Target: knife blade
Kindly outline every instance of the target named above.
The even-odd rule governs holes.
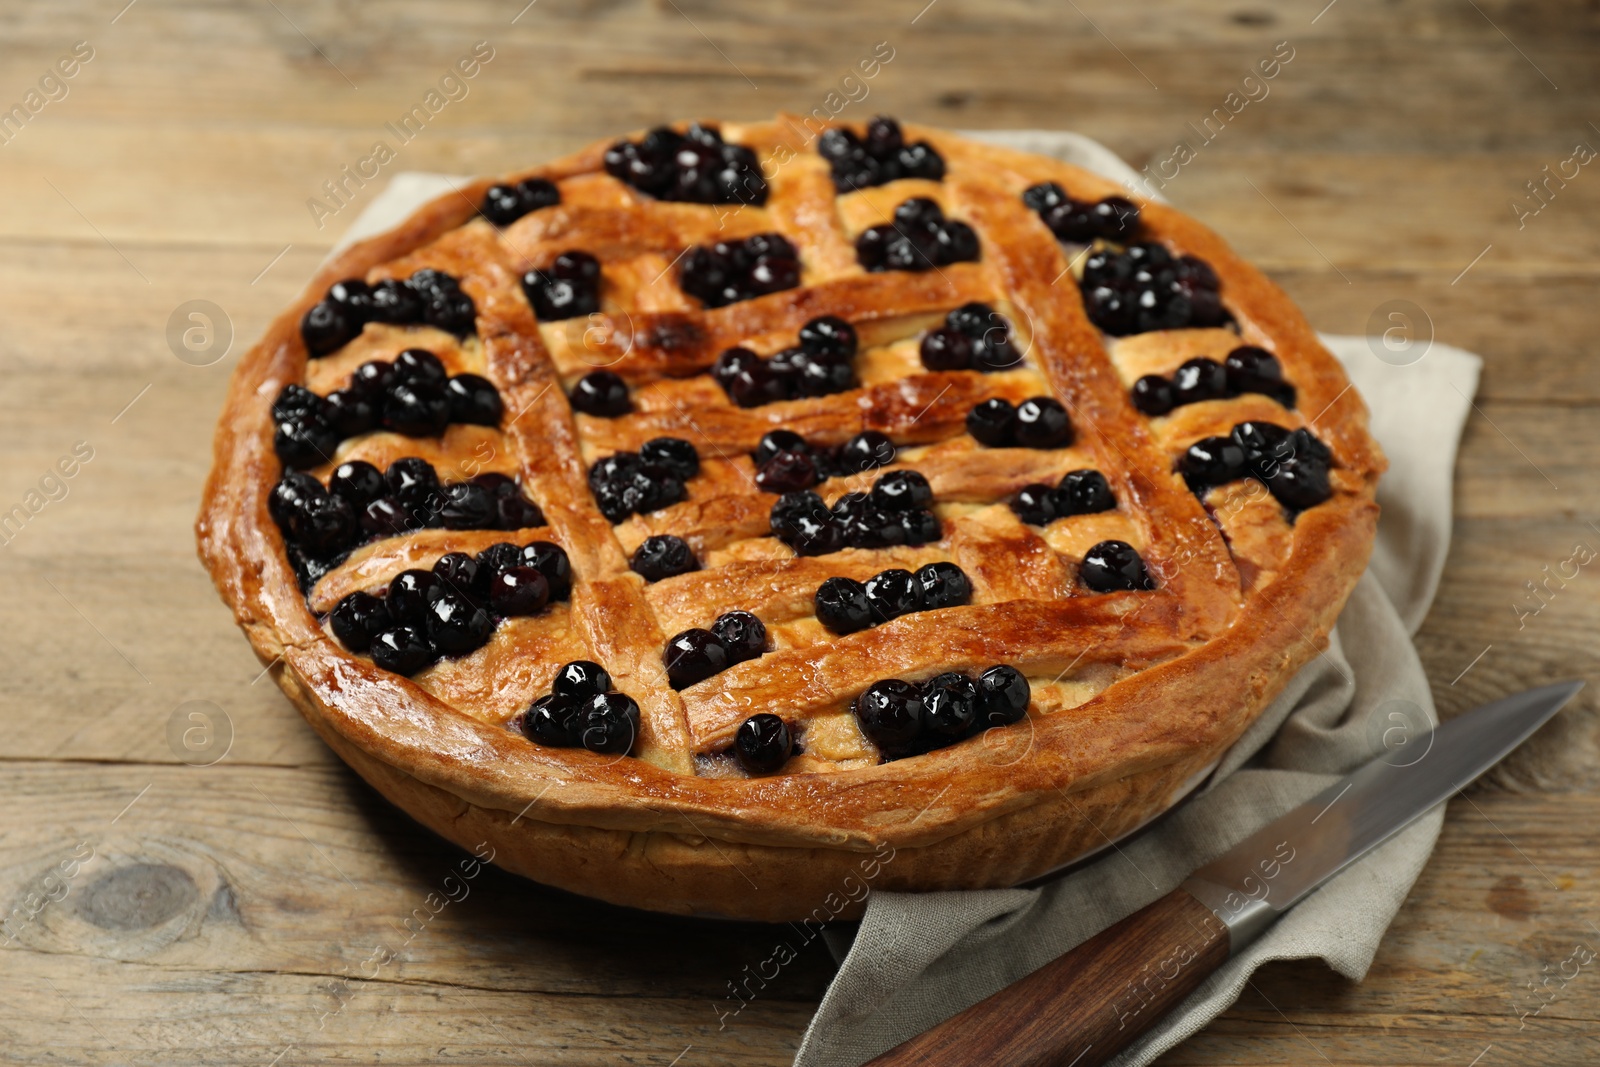
[[[1584,686],[1573,680],[1526,691],[1474,708],[1416,740],[1424,756],[1401,763],[1388,754],[1378,757],[1254,833],[1194,873],[1170,893],[968,1009],[873,1059],[867,1067],[902,1067],[978,1063],[1000,1067],[1093,1067],[1112,1059],[1287,911],[1331,878],[1470,783],[1528,738]]]

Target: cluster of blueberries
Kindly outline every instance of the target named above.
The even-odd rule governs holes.
[[[986,668],[976,679],[959,672],[942,672],[919,685],[893,678],[875,681],[856,697],[851,707],[862,732],[878,747],[886,759],[893,760],[947,746],[989,728],[1012,724],[1025,717],[1031,694],[1030,685],[1020,671],[1006,664]]]
[[[983,372],[992,372],[1010,369],[1020,365],[1021,356],[1012,342],[1009,323],[989,305],[972,301],[948,313],[943,326],[928,333],[920,342],[920,358],[925,368],[935,371],[947,371],[973,369]]]
[[[896,207],[892,222],[869,227],[858,236],[855,244],[858,261],[866,271],[875,272],[894,270],[925,271],[958,262],[977,261],[981,255],[977,233],[966,222],[946,218],[940,205],[933,198],[909,198]]]
[[[1091,591],[1099,593],[1126,591],[1149,591],[1157,587],[1137,550],[1125,542],[1113,539],[1097,543],[1085,553],[1079,568],[1079,579]]]
[[[422,324],[436,327],[461,338],[474,333],[476,312],[472,298],[462,291],[457,278],[438,270],[427,268],[415,272],[407,280],[386,279],[371,285],[360,279],[345,279],[332,285],[323,299],[311,307],[301,320],[301,335],[310,356],[316,358],[335,351],[359,335],[367,321],[398,325]]]
[[[443,657],[468,655],[487,643],[500,619],[538,614],[549,603],[570,596],[571,566],[565,551],[550,542],[535,541],[521,547],[502,541],[474,555],[454,551],[441,556],[430,570],[408,569],[393,577],[382,596],[366,592],[354,592],[341,599],[328,616],[333,634],[352,652],[367,653],[378,667],[402,675],[414,675]]]
[[[897,470],[879,477],[869,493],[851,492],[838,497],[831,510],[815,491],[785,492],[771,508],[770,521],[774,534],[800,556],[825,555],[848,547],[868,549],[905,545],[919,545],[938,540],[943,535],[939,520],[929,509],[934,494],[925,476],[914,470]]]
[[[548,268],[527,270],[522,279],[523,290],[538,319],[542,321],[556,321],[598,313],[601,276],[600,262],[589,253],[573,250],[559,254]]]
[[[497,226],[507,226],[533,211],[559,204],[561,199],[559,190],[555,184],[545,179],[531,178],[511,184],[494,184],[487,189],[480,206],[480,213],[489,221]]]
[[[744,720],[736,732],[733,748],[736,759],[746,772],[755,775],[771,773],[782,767],[796,749],[793,733],[787,723],[779,716],[769,713],[759,713]]]
[[[798,251],[788,239],[777,233],[763,233],[732,241],[720,241],[708,246],[693,246],[683,255],[678,282],[685,293],[698,299],[708,308],[715,308],[797,287],[800,279],[800,263]]]
[[[1174,257],[1165,247],[1154,243],[1136,243],[1119,252],[1109,249],[1097,250],[1086,258],[1080,287],[1089,319],[1106,334],[1121,336],[1157,330],[1220,326],[1231,320],[1219,298],[1220,281],[1210,265],[1194,256]]]
[[[857,333],[849,323],[835,316],[820,316],[805,323],[798,332],[798,345],[781,351],[765,359],[747,348],[735,347],[722,352],[713,365],[711,375],[736,405],[748,408],[779,401],[836,394],[856,387],[858,383],[852,362],[859,345]]]
[[[669,682],[674,690],[680,690],[704,680],[737,664],[763,655],[767,649],[767,634],[764,624],[753,614],[743,611],[731,611],[718,616],[709,629],[693,628],[678,633],[667,642],[663,656]]]
[[[649,583],[698,570],[699,564],[692,548],[685,540],[674,535],[653,535],[645,539],[630,557],[630,567]]]
[[[1132,401],[1138,410],[1153,417],[1165,415],[1177,407],[1206,400],[1223,399],[1254,392],[1270,397],[1286,408],[1295,408],[1296,391],[1293,385],[1284,380],[1281,364],[1270,352],[1255,346],[1244,345],[1234,348],[1221,364],[1204,356],[1190,359],[1179,366],[1170,379],[1158,374],[1145,375],[1134,382],[1131,391]]]
[[[620,523],[632,514],[645,514],[681,501],[687,497],[685,482],[699,473],[700,463],[696,449],[688,442],[679,438],[659,437],[643,443],[638,452],[617,452],[599,461],[588,472],[588,483],[600,510],[611,523]]]
[[[287,471],[268,496],[268,511],[283,533],[301,583],[307,587],[329,570],[348,550],[368,540],[399,535],[422,528],[518,530],[544,525],[544,517],[537,505],[523,496],[515,479],[499,473],[484,473],[464,482],[441,484],[432,465],[418,457],[396,459],[385,472],[362,460],[346,461],[334,469],[327,487],[306,472]]]
[[[940,181],[945,175],[944,161],[935,149],[925,141],[906,143],[899,123],[893,118],[878,116],[868,123],[862,138],[846,127],[833,127],[824,132],[818,142],[818,152],[829,161],[836,192],[843,193],[880,185],[899,179],[912,178]]]
[[[1073,427],[1064,406],[1053,397],[1041,396],[1028,399],[1014,405],[1004,398],[994,397],[974,405],[966,416],[966,427],[969,434],[982,445],[993,448],[1014,447],[1037,449],[1052,449],[1069,446],[1074,440]]]
[[[1022,522],[1044,527],[1057,518],[1105,512],[1116,508],[1116,500],[1104,475],[1096,470],[1085,469],[1067,472],[1055,488],[1038,482],[1024,486],[1010,498],[1009,506]]]
[[[639,732],[640,714],[636,700],[615,690],[609,673],[594,661],[580,660],[561,665],[553,679],[549,693],[535,700],[522,720],[522,731],[530,741],[553,747],[581,747],[600,754],[625,755],[631,752]]]
[[[1135,234],[1139,224],[1139,208],[1128,199],[1118,196],[1110,196],[1096,202],[1074,201],[1056,182],[1044,182],[1028,188],[1022,195],[1023,202],[1037,214],[1059,240],[1087,244],[1099,239],[1122,241]]]
[[[1303,427],[1292,431],[1271,423],[1252,421],[1236,424],[1228,437],[1209,437],[1193,443],[1179,461],[1178,469],[1194,492],[1203,495],[1206,490],[1246,477],[1257,477],[1280,503],[1295,513],[1326,501],[1333,494],[1329,478],[1332,455],[1328,447]]]
[[[941,561],[921,566],[915,573],[899,568],[882,571],[864,583],[848,577],[838,576],[827,578],[818,588],[814,597],[815,614],[819,621],[833,633],[843,635],[863,630],[911,613],[965,605],[971,601],[972,587],[967,575],[954,563]]]
[[[768,432],[762,437],[753,455],[756,467],[755,484],[764,492],[782,494],[809,489],[830,477],[854,475],[894,463],[897,455],[897,448],[884,433],[869,430],[855,435],[836,447],[814,446],[797,433],[781,429]]]
[[[340,441],[381,428],[410,436],[436,436],[452,423],[498,426],[503,413],[503,401],[494,386],[480,375],[468,374],[449,376],[439,358],[425,349],[406,349],[392,362],[370,361],[357,368],[347,386],[323,397],[298,384],[286,385],[273,402],[275,424],[274,451],[287,468],[305,469],[329,462]]]
[[[683,134],[664,126],[651,130],[637,142],[621,140],[605,152],[604,165],[608,174],[659,199],[702,204],[733,204],[764,205],[768,195],[767,184],[753,149],[724,141],[719,129],[693,124]]]

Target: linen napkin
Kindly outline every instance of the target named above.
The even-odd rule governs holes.
[[[1041,888],[921,894],[874,892],[861,923],[826,932],[840,966],[796,1054],[795,1067],[853,1067],[982,999],[1172,889],[1192,870],[1386,748],[1395,760],[1405,760],[1403,740],[1436,722],[1431,693],[1410,639],[1432,601],[1450,541],[1452,476],[1457,444],[1477,386],[1480,358],[1437,341],[1396,356],[1376,338],[1324,336],[1372,411],[1372,429],[1392,464],[1377,493],[1382,509],[1373,560],[1347,603],[1325,653],[1308,665],[1223,759],[1202,789],[1165,819],[1072,873]],[[1255,969],[1268,960],[1319,957],[1348,979],[1364,978],[1381,938],[1429,856],[1442,823],[1442,808],[1425,817],[1308,898],[1114,1062],[1120,1067],[1146,1064],[1199,1029],[1236,1000]],[[1133,183],[1137,174],[1107,148],[1082,135],[1051,131],[985,131],[971,137],[1064,159],[1119,182]],[[463,181],[450,175],[400,172],[354,221],[337,247],[395,226],[420,204]]]

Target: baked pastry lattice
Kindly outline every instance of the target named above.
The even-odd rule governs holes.
[[[438,198],[393,230],[338,255],[240,363],[223,417],[198,529],[202,557],[261,658],[322,737],[374,786],[431,828],[537,880],[632,906],[774,920],[858,912],[861,888],[931,889],[1012,885],[1075,858],[1153,816],[1240,735],[1298,667],[1316,654],[1370,552],[1382,460],[1348,380],[1286,297],[1207,229],[1162,204],[1131,204],[1106,180],[1052,160],[887,121],[823,132],[789,117],[771,123],[662,130]]]

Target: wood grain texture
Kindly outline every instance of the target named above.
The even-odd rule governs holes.
[[[0,1034],[15,1063],[780,1064],[789,1061],[830,972],[815,940],[754,995],[734,998],[783,938],[797,934],[756,926],[708,926],[611,910],[485,870],[413,936],[404,924],[465,857],[392,812],[334,759],[266,680],[195,561],[190,527],[231,362],[300,286],[384,179],[403,168],[485,174],[576,148],[594,137],[685,115],[759,118],[846,99],[840,82],[879,40],[896,54],[844,117],[884,112],[954,128],[1074,127],[1144,166],[1167,156],[1259,60],[1287,39],[1296,49],[1268,95],[1243,110],[1165,190],[1264,266],[1324,330],[1357,333],[1392,298],[1414,302],[1432,321],[1435,337],[1486,357],[1478,411],[1469,422],[1456,481],[1459,521],[1438,601],[1417,641],[1446,716],[1503,693],[1564,676],[1593,677],[1600,647],[1600,578],[1590,568],[1520,619],[1526,583],[1569,555],[1578,541],[1600,550],[1595,463],[1600,179],[1588,166],[1520,229],[1511,201],[1579,141],[1599,146],[1600,15],[1546,2],[1427,0],[1407,5],[467,1],[433,5],[74,0],[0,7],[0,106],[14,103],[79,39],[97,52],[70,83],[0,150],[0,511],[21,500],[77,441],[95,456],[0,552],[0,922],[61,893],[61,866],[89,845],[64,897],[0,939]],[[1590,965],[1560,980],[1575,944],[1599,948],[1600,717],[1593,688],[1488,779],[1452,803],[1439,849],[1392,927],[1366,980],[1352,985],[1313,961],[1271,965],[1231,1010],[1161,1061],[1165,1064],[1590,1064],[1600,1028],[1600,978]],[[305,206],[480,39],[497,55],[380,176],[319,229]],[[184,301],[218,303],[235,338],[227,355],[207,367],[175,359],[166,338],[169,316]],[[215,766],[168,739],[169,721],[189,701],[208,701],[231,746]]]

